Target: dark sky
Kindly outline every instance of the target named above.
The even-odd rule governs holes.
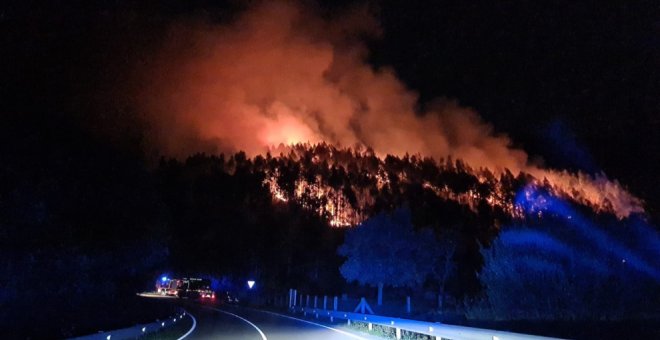
[[[604,2],[551,1],[544,5],[533,1],[505,1],[461,2],[438,1],[433,4],[412,5],[407,2],[383,5],[381,20],[385,29],[384,39],[375,44],[375,62],[394,65],[401,78],[410,86],[420,91],[423,101],[439,95],[456,98],[464,105],[472,106],[499,131],[507,133],[528,152],[542,156],[548,165],[581,169],[592,172],[602,171],[632,187],[634,192],[655,200],[660,186],[657,175],[660,170],[660,76],[658,69],[660,58],[660,5],[656,3],[608,5]]]
[[[449,97],[475,109],[500,132],[508,134],[515,144],[554,167],[607,173],[609,177],[618,179],[657,210],[660,199],[660,95],[660,5],[653,1],[629,3],[554,1],[541,3],[536,1],[373,1],[373,5],[383,29],[382,39],[369,42],[373,66],[392,65],[402,80],[421,95],[421,105],[437,97]],[[103,98],[111,98],[112,85],[121,81],[121,68],[140,58],[149,58],[142,52],[171,20],[200,12],[210,12],[220,20],[231,17],[239,1],[68,1],[66,5],[44,1],[9,1],[0,6],[0,26],[4,113],[47,113],[52,116],[72,111],[77,119],[83,121],[92,113],[103,116]],[[341,5],[325,6],[330,13],[352,1],[343,1]]]

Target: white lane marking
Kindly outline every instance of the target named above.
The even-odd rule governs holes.
[[[258,331],[262,338],[262,340],[267,340],[267,338],[260,328],[258,328],[255,324],[248,320],[238,315],[219,309],[211,307],[204,307],[206,308],[221,312],[237,318],[240,319],[249,324],[253,327]]]
[[[192,318],[193,324],[189,331],[182,336],[177,339],[178,340],[182,340],[186,338],[188,336],[195,330],[196,326],[196,321],[195,317],[186,310],[184,308],[184,312],[189,316]]]
[[[277,313],[263,310],[253,309],[252,310],[256,311],[270,314],[299,321],[302,322],[331,330],[356,339],[365,340],[369,340],[367,339],[359,336],[345,331],[324,325],[309,321]]]

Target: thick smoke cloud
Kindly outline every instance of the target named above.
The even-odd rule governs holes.
[[[155,132],[155,140],[165,153],[180,156],[211,148],[226,151],[242,149],[253,155],[265,151],[267,147],[300,142],[325,142],[351,146],[358,144],[372,147],[379,154],[419,153],[436,157],[459,156],[475,166],[520,168],[526,161],[525,153],[508,148],[509,141],[504,137],[493,136],[490,127],[482,123],[475,112],[448,103],[423,114],[416,113],[417,95],[405,87],[390,69],[375,70],[365,62],[365,47],[353,37],[365,34],[378,34],[378,27],[366,10],[353,11],[340,19],[323,20],[302,7],[280,2],[267,2],[252,9],[227,26],[197,23],[178,24],[172,29],[155,67],[150,72],[141,100],[146,100]]]
[[[159,151],[170,156],[183,157],[196,152],[228,152],[243,150],[252,155],[263,153],[270,147],[302,142],[317,143],[322,141],[345,146],[363,145],[373,148],[378,155],[418,153],[439,159],[449,156],[463,159],[474,168],[485,167],[497,172],[506,168],[515,172],[525,170],[540,178],[546,177],[562,191],[571,192],[579,184],[591,205],[600,206],[609,202],[620,217],[641,210],[640,202],[614,182],[544,170],[528,165],[526,153],[510,147],[510,139],[497,134],[472,110],[447,101],[436,105],[426,112],[418,112],[417,94],[406,87],[390,68],[375,69],[366,62],[366,48],[358,37],[379,35],[379,26],[365,8],[352,10],[332,19],[325,19],[305,7],[290,3],[268,1],[255,6],[227,24],[219,25],[200,20],[177,23],[172,27],[152,62],[141,73],[139,91],[136,101],[147,114],[150,128],[149,140]]]

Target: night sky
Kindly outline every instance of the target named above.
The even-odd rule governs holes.
[[[660,52],[660,6],[655,2],[620,3],[556,1],[546,4],[529,1],[496,2],[404,1],[383,2],[369,3],[382,29],[381,38],[369,38],[370,62],[375,67],[391,65],[404,83],[420,94],[420,108],[439,97],[455,98],[461,105],[473,108],[500,133],[508,134],[516,146],[525,149],[532,158],[554,168],[580,169],[592,173],[604,172],[629,187],[632,192],[647,201],[649,211],[656,217],[660,200],[660,133],[660,76],[658,72]],[[131,65],[149,60],[149,46],[160,37],[171,22],[204,13],[221,22],[232,18],[244,5],[237,1],[71,1],[64,5],[54,1],[9,1],[0,6],[2,115],[48,126],[49,122],[62,119],[78,124],[121,145],[130,145],[131,141],[121,137],[134,120],[113,103],[121,84],[130,78]],[[344,1],[339,5],[314,6],[330,15],[356,2]]]
[[[660,108],[659,89],[660,26],[657,3],[608,5],[601,2],[577,2],[559,1],[544,6],[535,2],[490,2],[452,3],[443,1],[433,5],[383,5],[383,21],[386,31],[384,40],[377,44],[376,59],[378,63],[393,64],[402,78],[412,87],[420,91],[423,100],[440,95],[456,98],[463,104],[473,107],[499,131],[507,133],[526,150],[543,158],[548,165],[595,172],[602,171],[630,186],[634,192],[648,199],[650,203],[657,201],[659,184],[660,144]]]

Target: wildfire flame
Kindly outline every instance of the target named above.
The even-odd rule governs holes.
[[[525,205],[544,203],[534,201],[545,197],[531,197],[532,189],[539,188],[551,195],[592,208],[597,213],[611,213],[620,218],[625,218],[612,202],[621,202],[607,195],[624,192],[616,181],[609,181],[605,178],[594,178],[566,173],[550,173],[560,177],[551,182],[547,177],[537,178],[529,173],[522,183],[512,184],[512,180],[522,175],[496,174],[486,169],[474,170],[462,161],[459,169],[455,168],[454,161],[446,160],[438,164],[431,159],[418,156],[396,158],[388,165],[389,160],[379,158],[368,151],[353,151],[325,145],[298,144],[290,147],[279,146],[280,161],[272,164],[287,164],[292,161],[296,164],[294,189],[288,191],[279,186],[282,175],[278,166],[267,169],[264,183],[269,189],[275,201],[284,202],[295,202],[325,218],[332,227],[345,227],[357,225],[369,216],[375,204],[376,196],[386,192],[396,195],[404,188],[417,184],[444,201],[453,201],[477,213],[481,204],[487,204],[493,211],[497,210],[513,219],[524,219],[529,212]],[[330,172],[338,169],[346,169],[345,179],[333,185]],[[422,167],[433,168],[436,175],[423,171]],[[534,214],[543,217],[543,209],[536,209]],[[635,197],[629,196],[625,198],[641,204]],[[642,211],[623,210],[630,214]],[[520,191],[525,199],[519,202]],[[570,191],[562,185],[568,183]],[[311,163],[306,162],[312,154]],[[349,199],[347,192],[354,198]],[[584,183],[572,183],[579,180]]]
[[[511,147],[508,137],[494,134],[491,126],[483,122],[475,112],[450,101],[440,101],[424,112],[418,112],[417,94],[407,88],[389,68],[375,69],[366,62],[366,47],[354,37],[367,35],[378,36],[380,29],[366,8],[359,8],[333,19],[326,19],[307,8],[289,2],[263,1],[228,23],[216,24],[201,20],[178,23],[165,35],[158,50],[145,67],[142,60],[137,79],[140,89],[133,100],[147,115],[151,128],[149,140],[155,148],[168,155],[184,157],[197,152],[231,152],[242,150],[250,155],[265,154],[270,148],[303,143],[370,148],[383,160],[387,154],[402,156],[411,153],[440,159],[450,157],[463,160],[475,169],[485,169],[494,174],[525,172],[533,176],[538,183],[548,186],[555,195],[573,200],[601,212],[613,213],[620,218],[644,211],[641,201],[623,188],[620,184],[605,177],[545,169],[529,164],[525,152]],[[274,173],[266,182],[277,201],[295,199],[303,204],[312,199],[325,201],[318,213],[331,215],[330,222],[337,226],[351,225],[363,218],[362,212],[353,209],[340,190],[324,187],[319,182],[300,179],[294,198],[279,189]],[[442,197],[469,205],[482,199],[493,205],[500,205],[514,216],[518,210],[497,193],[482,198],[477,192],[455,193],[426,182],[425,187]],[[378,169],[374,175],[379,187],[387,186],[389,179]]]

